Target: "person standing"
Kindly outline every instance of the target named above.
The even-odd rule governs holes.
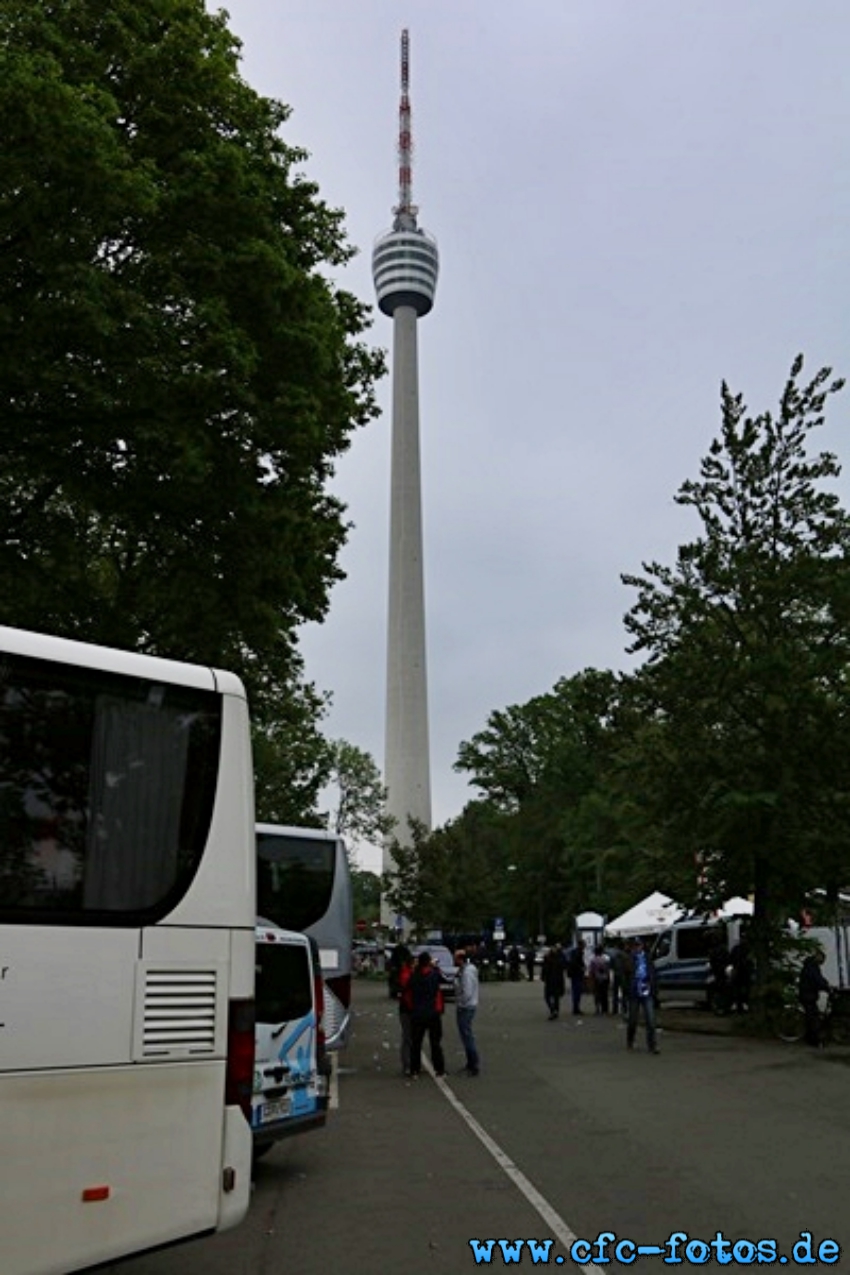
[[[436,1076],[442,1076],[446,1073],[442,1045],[442,1017],[444,1006],[440,973],[433,964],[429,951],[422,951],[410,979],[411,1027],[411,1077],[418,1078],[421,1073],[421,1055],[424,1038],[428,1035],[431,1060]]]
[[[584,990],[585,976],[585,942],[580,938],[568,954],[566,966],[571,985],[572,1005],[573,1015],[581,1015],[581,998]]]
[[[543,960],[541,970],[541,978],[544,989],[544,996],[549,1012],[549,1020],[558,1019],[560,1002],[566,990],[563,964],[561,952],[559,946],[553,946],[548,951]]]
[[[709,956],[709,967],[712,978],[712,984],[711,999],[714,1012],[720,1015],[728,1013],[730,1008],[729,984],[727,968],[731,962],[727,948],[725,931],[714,936]]]
[[[534,981],[535,956],[535,951],[533,945],[529,945],[526,951],[525,959],[528,981]]]
[[[630,975],[630,965],[625,951],[618,940],[611,957],[612,989],[612,1010],[615,1015],[621,1012],[625,1016],[627,1012],[628,996],[628,987]]]
[[[627,1049],[633,1050],[639,1017],[643,1011],[648,1051],[654,1054],[660,1053],[656,1041],[656,1027],[655,1004],[657,993],[656,975],[654,965],[644,945],[642,937],[638,936],[632,940],[632,971],[629,998],[627,1028]]]
[[[412,1023],[411,1017],[412,1003],[410,984],[414,964],[412,955],[407,947],[402,946],[397,960],[394,984],[399,1005],[399,1018],[401,1034],[401,1044],[400,1048],[402,1068],[404,1076],[409,1077],[411,1072]]]
[[[805,1042],[814,1048],[819,1048],[822,1042],[821,1027],[821,1017],[818,1005],[818,997],[821,992],[829,992],[832,988],[820,969],[826,958],[823,948],[805,957],[800,970],[798,988],[798,997],[805,1016]]]
[[[593,989],[596,1015],[607,1015],[609,1011],[609,992],[611,968],[610,958],[606,954],[601,944],[595,947],[589,970]]]
[[[473,963],[469,961],[465,950],[459,949],[455,954],[455,963],[457,967],[456,986],[456,1015],[458,1030],[466,1055],[465,1073],[470,1077],[479,1075],[479,1056],[473,1030],[473,1022],[478,1007],[479,991],[478,971]]]
[[[736,1013],[745,1013],[749,1008],[753,976],[753,964],[746,938],[742,937],[731,950],[729,957],[729,962],[732,972],[731,976],[730,997]]]

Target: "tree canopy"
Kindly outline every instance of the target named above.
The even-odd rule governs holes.
[[[0,619],[7,623],[237,669],[249,683],[254,709],[271,721],[300,671],[294,640],[298,624],[323,618],[346,530],[342,507],[325,486],[354,429],[375,416],[374,383],[383,370],[382,355],[361,343],[369,309],[328,277],[351,257],[339,210],[330,209],[299,170],[306,153],[282,139],[289,108],[256,93],[239,75],[239,45],[222,15],[207,14],[202,0],[66,0],[61,4],[0,0],[0,127],[4,140],[0,203]]]
[[[591,907],[611,916],[655,887],[694,907],[713,908],[730,895],[755,895],[757,932],[799,911],[809,891],[822,887],[832,899],[850,877],[850,521],[833,488],[841,467],[832,452],[809,453],[812,433],[824,424],[827,399],[843,387],[826,368],[805,382],[801,357],[792,368],[777,413],[749,414],[741,396],[722,386],[720,432],[700,465],[699,478],[683,483],[675,499],[698,515],[701,532],[678,550],[674,564],[644,563],[643,574],[622,577],[638,596],[625,621],[633,652],[645,662],[628,676],[586,669],[526,703],[490,714],[486,728],[461,745],[456,768],[467,773],[500,823],[499,862],[514,864],[511,897],[528,933],[536,921],[551,937],[569,934],[575,912]]]
[[[360,842],[378,844],[393,830],[394,820],[386,811],[386,789],[382,782],[380,771],[372,756],[367,752],[345,740],[335,740],[329,746],[330,759],[328,782],[335,795],[335,805],[329,817],[329,824],[336,832],[346,836],[354,846]]]
[[[755,891],[757,919],[786,914],[814,885],[835,888],[850,872],[850,769],[847,759],[850,574],[850,519],[833,491],[823,485],[841,472],[833,453],[807,454],[808,436],[823,424],[826,398],[843,387],[826,367],[801,386],[802,358],[796,359],[776,414],[749,415],[742,399],[723,386],[721,432],[702,463],[699,480],[684,483],[676,499],[699,514],[703,534],[679,549],[675,566],[647,565],[643,577],[625,576],[624,581],[638,590],[638,599],[625,620],[636,650],[648,656],[643,683],[655,746],[644,749],[636,767],[650,794],[668,856],[691,859],[699,892],[708,899]]]

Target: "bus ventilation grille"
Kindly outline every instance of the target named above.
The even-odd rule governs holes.
[[[147,969],[145,981],[142,1041],[142,1056],[150,1058],[162,1056],[212,1055],[215,1051],[217,988],[216,972],[158,969]]]

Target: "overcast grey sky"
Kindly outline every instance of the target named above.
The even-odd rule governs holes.
[[[622,617],[634,597],[618,579],[652,557],[668,563],[698,526],[672,499],[682,480],[693,475],[719,425],[719,387],[724,378],[756,410],[775,406],[795,353],[849,374],[850,167],[848,163],[850,4],[842,0],[339,0],[229,0],[230,27],[243,40],[243,75],[254,88],[293,107],[285,137],[312,152],[305,168],[330,204],[344,208],[349,237],[362,251],[342,277],[347,288],[370,302],[372,240],[389,227],[396,197],[399,36],[410,28],[415,198],[421,222],[440,241],[441,273],[434,310],[419,326],[421,414],[432,782],[435,825],[457,815],[474,792],[452,769],[459,743],[483,727],[491,710],[523,702],[584,667],[628,668]],[[308,675],[334,697],[325,731],[368,750],[383,765],[389,494],[389,379],[380,390],[386,415],[356,435],[333,484],[354,523],[328,620],[302,635]],[[819,444],[850,460],[850,391],[834,402]],[[392,322],[377,313],[371,335],[388,348]]]

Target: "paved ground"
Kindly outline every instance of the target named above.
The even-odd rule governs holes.
[[[482,1076],[405,1082],[398,1067],[396,1010],[380,984],[358,982],[356,1030],[339,1080],[341,1104],[327,1128],[277,1148],[258,1168],[252,1211],[241,1228],[211,1240],[116,1267],[116,1275],[325,1275],[419,1275],[426,1271],[457,1273],[476,1267],[469,1239],[557,1238],[559,1221],[580,1237],[610,1229],[644,1244],[658,1243],[678,1229],[700,1237],[777,1238],[787,1253],[803,1229],[850,1245],[846,1187],[850,1174],[850,1112],[846,1067],[833,1065],[840,1055],[723,1035],[670,1031],[675,1015],[667,1017],[660,1057],[626,1052],[623,1025],[614,1019],[547,1020],[540,983],[486,985],[476,1025],[483,1059]],[[463,1062],[450,1009],[445,1023],[448,1061],[455,1070]],[[470,1118],[492,1139],[502,1163],[475,1137]],[[660,1258],[641,1258],[640,1271],[669,1270]],[[536,1201],[523,1194],[512,1169],[539,1193]],[[556,1243],[551,1264],[569,1248]],[[540,1200],[555,1212],[541,1217]],[[627,1269],[613,1261],[606,1271]]]

